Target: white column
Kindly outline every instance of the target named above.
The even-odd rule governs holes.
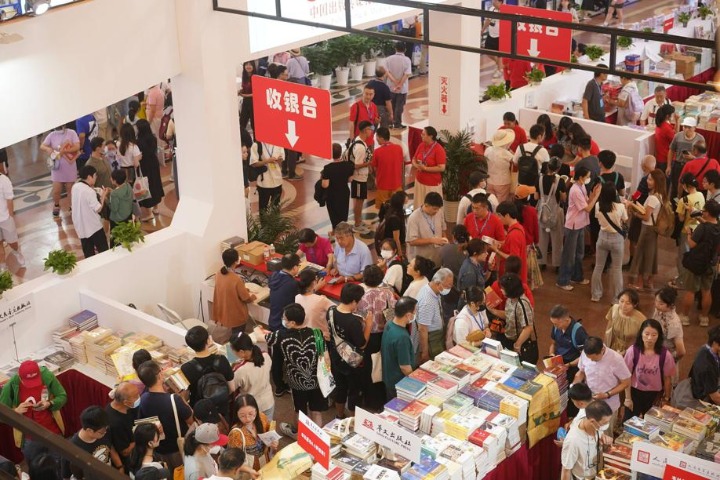
[[[234,235],[247,236],[247,224],[243,182],[236,82],[236,72],[238,49],[247,49],[247,42],[236,43],[233,34],[228,35],[227,23],[232,22],[235,30],[247,21],[244,17],[213,12],[211,1],[177,0],[178,35],[183,73],[172,80],[172,88],[178,144],[178,169],[180,201],[172,226],[184,230],[198,237],[198,242],[189,253],[198,264],[198,269],[206,275],[219,266],[219,241]]]
[[[477,123],[476,113],[478,109],[480,73],[479,69],[480,59],[478,54],[433,47],[429,48],[429,70],[428,85],[429,124],[438,130],[445,129],[456,131],[470,126],[474,128]],[[430,39],[456,45],[479,46],[482,24],[480,18],[437,12],[430,12]],[[464,0],[461,6],[480,9],[480,0]],[[447,85],[447,99],[445,112],[443,112],[442,92],[441,88]],[[442,77],[448,78],[445,85]]]

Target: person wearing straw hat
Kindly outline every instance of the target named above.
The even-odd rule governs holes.
[[[487,192],[495,195],[500,203],[511,198],[511,185],[512,181],[511,172],[513,155],[509,148],[515,139],[515,134],[513,130],[509,129],[499,129],[494,134],[491,142],[491,146],[484,152],[488,160],[488,175]]]
[[[308,61],[299,48],[289,50],[290,57],[286,64],[288,72],[289,81],[296,83],[308,85],[311,84],[308,78],[310,71],[310,67]]]

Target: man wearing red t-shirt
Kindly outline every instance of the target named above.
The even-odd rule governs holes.
[[[519,257],[521,261],[521,267],[519,275],[523,283],[527,282],[527,243],[524,229],[517,219],[519,215],[516,207],[514,203],[509,200],[499,203],[496,214],[507,228],[506,238],[501,247],[491,245],[491,249],[495,251],[498,257],[498,277],[502,277],[505,269],[504,267],[505,259],[512,255]]]
[[[463,222],[471,238],[477,238],[481,239],[484,235],[492,238],[498,242],[503,242],[506,236],[502,222],[498,217],[490,212],[490,205],[486,195],[481,193],[473,195],[472,202],[472,212],[467,215]]]
[[[706,143],[698,142],[693,145],[691,154],[696,158],[687,162],[683,167],[679,178],[681,179],[686,173],[692,173],[697,179],[699,185],[701,185],[705,175],[708,171],[715,170],[720,170],[720,165],[716,159],[708,159]],[[678,189],[679,195],[684,191],[682,184],[678,181]]]
[[[376,175],[376,188],[375,205],[379,210],[383,203],[390,199],[393,193],[402,190],[402,185],[404,166],[404,156],[402,146],[390,142],[390,132],[388,128],[380,127],[376,132],[378,146],[374,151],[371,163],[372,168]]]
[[[64,425],[59,411],[67,401],[67,395],[63,387],[53,374],[45,367],[40,368],[35,361],[29,360],[21,364],[16,375],[12,377],[0,392],[0,403],[12,409],[17,413],[26,416],[51,432],[60,435],[64,434]],[[17,429],[14,433],[16,446],[21,448],[26,459],[31,459],[43,453],[48,453],[48,448],[24,435]]]
[[[431,192],[436,192],[443,196],[442,185],[442,174],[445,170],[446,162],[446,153],[444,147],[437,142],[437,130],[430,126],[424,128],[421,134],[422,141],[415,153],[412,160],[412,165],[415,170],[414,207],[417,210],[423,203],[426,195]]]
[[[364,121],[368,121],[374,126],[378,125],[380,119],[377,107],[373,102],[375,92],[372,86],[365,85],[361,99],[351,105],[349,119],[349,126],[350,138],[354,139],[360,134],[359,127],[360,123]],[[371,148],[374,144],[374,139],[372,135],[365,141],[367,146]]]
[[[528,142],[527,134],[523,128],[519,126],[515,115],[511,112],[506,112],[503,116],[503,126],[499,127],[502,129],[512,129],[515,134],[515,138],[513,142],[510,147],[510,150],[514,153],[519,146],[524,144]]]

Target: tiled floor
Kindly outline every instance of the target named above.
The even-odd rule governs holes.
[[[54,220],[51,215],[52,203],[49,199],[49,185],[47,171],[36,151],[40,136],[14,146],[10,150],[10,169],[16,192],[17,221],[20,233],[20,242],[27,261],[27,268],[19,269],[13,256],[8,257],[9,267],[19,281],[36,277],[42,273],[42,260],[48,251],[56,247],[73,248],[81,258],[80,244],[73,227],[68,208],[67,200],[63,200],[63,209],[60,219]],[[568,293],[555,287],[555,274],[549,271],[545,276],[545,285],[535,292],[537,325],[541,355],[547,351],[550,326],[547,313],[554,304],[563,303],[569,306],[574,316],[583,319],[583,324],[590,334],[602,336],[606,322],[604,318],[610,305],[607,294],[601,303],[590,303],[589,287],[583,285]],[[312,157],[300,166],[299,172],[306,176],[302,182],[284,182],[284,197],[291,202],[289,208],[296,216],[296,224],[310,227],[324,234],[329,230],[329,221],[324,209],[319,209],[313,199],[313,186],[320,176],[320,171],[327,161]],[[427,77],[414,77],[410,83],[410,93],[405,111],[404,123],[408,125],[427,117]],[[143,224],[148,232],[162,228],[170,224],[177,202],[168,166],[162,169],[166,194],[160,213],[153,222]],[[335,92],[333,104],[334,140],[345,143],[349,100],[344,99],[346,92]],[[677,250],[668,239],[660,239],[660,272],[655,283],[659,285],[673,277]],[[700,328],[695,320],[693,326],[685,327],[685,339],[688,356],[681,364],[681,375],[686,375],[695,352],[706,339],[706,328]],[[626,26],[635,20],[649,16],[656,10],[673,4],[672,0],[640,2],[626,9]],[[278,401],[276,419],[287,420],[291,418],[290,403],[287,396]],[[652,315],[653,298],[649,292],[642,292],[640,309],[647,315]],[[485,86],[492,81],[489,60],[479,61],[481,68],[481,84]],[[602,43],[608,40],[601,35],[592,34],[578,40],[587,43]],[[370,221],[377,215],[373,206],[367,206],[364,215]],[[252,191],[250,199],[256,211],[257,195]],[[587,278],[592,259],[587,259],[585,263]],[[595,17],[591,23],[601,23],[600,17]],[[359,93],[359,89],[353,88],[350,93]],[[711,319],[712,324],[717,324],[718,319]]]

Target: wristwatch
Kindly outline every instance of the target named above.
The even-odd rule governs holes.
[[[612,396],[611,391],[607,391],[605,392],[608,398],[610,398]]]

